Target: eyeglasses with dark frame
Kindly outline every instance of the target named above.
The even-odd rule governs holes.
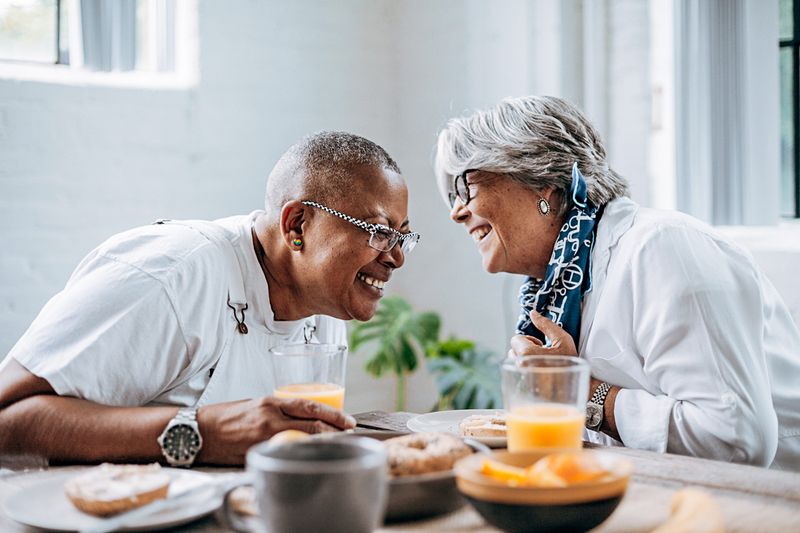
[[[401,242],[401,250],[404,254],[408,254],[414,249],[420,238],[420,234],[416,232],[402,233],[392,228],[382,224],[369,223],[338,211],[316,202],[312,201],[302,201],[302,204],[317,208],[342,219],[370,233],[369,246],[378,251],[385,252],[392,250],[397,243]]]
[[[453,181],[453,190],[448,193],[448,198],[451,209],[453,208],[456,198],[465,206],[470,202],[472,198],[467,181],[467,174],[473,172],[479,171],[479,169],[468,169],[454,176]]]

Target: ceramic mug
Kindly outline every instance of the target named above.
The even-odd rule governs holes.
[[[350,533],[370,532],[378,528],[382,522],[387,500],[388,482],[387,456],[383,444],[375,440],[362,437],[354,437],[346,439],[333,439],[317,438],[271,446],[268,440],[249,449],[246,458],[246,467],[255,489],[260,523],[268,533],[295,533],[299,531],[318,531]],[[238,521],[232,518],[226,497],[224,514],[236,529]]]

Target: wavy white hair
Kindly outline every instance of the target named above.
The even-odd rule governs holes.
[[[440,189],[445,192],[452,190],[452,177],[468,169],[478,169],[505,176],[538,192],[551,186],[562,192],[561,213],[568,207],[572,166],[576,161],[586,180],[589,199],[598,207],[616,198],[628,195],[628,185],[625,179],[610,168],[606,160],[606,152],[598,132],[579,109],[563,99],[547,96],[527,96],[516,98],[506,98],[494,107],[465,117],[451,119],[439,135],[435,160],[435,172]]]

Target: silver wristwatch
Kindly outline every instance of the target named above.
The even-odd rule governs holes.
[[[586,405],[586,420],[585,425],[587,429],[599,431],[604,419],[604,402],[612,386],[606,382],[602,382],[595,390],[591,398]]]
[[[197,409],[193,408],[181,408],[173,419],[167,425],[164,430],[158,438],[158,443],[165,458],[171,466],[190,467],[193,463],[202,446],[202,439],[196,419]]]

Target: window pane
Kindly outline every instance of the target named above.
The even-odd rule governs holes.
[[[156,71],[155,65],[153,45],[154,41],[153,36],[153,24],[155,24],[152,2],[145,0],[138,0],[136,10],[136,70],[149,71]]]
[[[142,70],[156,72],[169,72],[175,70],[175,44],[174,39],[176,22],[175,17],[176,6],[174,0],[137,0],[136,17],[136,70]]]
[[[69,57],[69,8],[70,2],[66,0],[56,0],[60,2],[59,23],[59,31],[58,36],[59,40],[58,51],[58,63],[67,65],[70,64]]]
[[[793,73],[792,48],[782,48],[780,52],[780,90],[781,112],[781,215],[791,217],[796,216],[794,201],[795,188],[794,177],[795,172],[794,149],[794,129],[793,118],[794,114],[793,99]]]
[[[793,39],[793,6],[794,0],[780,0],[779,11],[779,37],[781,40],[786,39]]]
[[[0,5],[0,59],[56,63],[57,59],[56,38],[57,12],[56,5],[57,0],[4,0]]]

